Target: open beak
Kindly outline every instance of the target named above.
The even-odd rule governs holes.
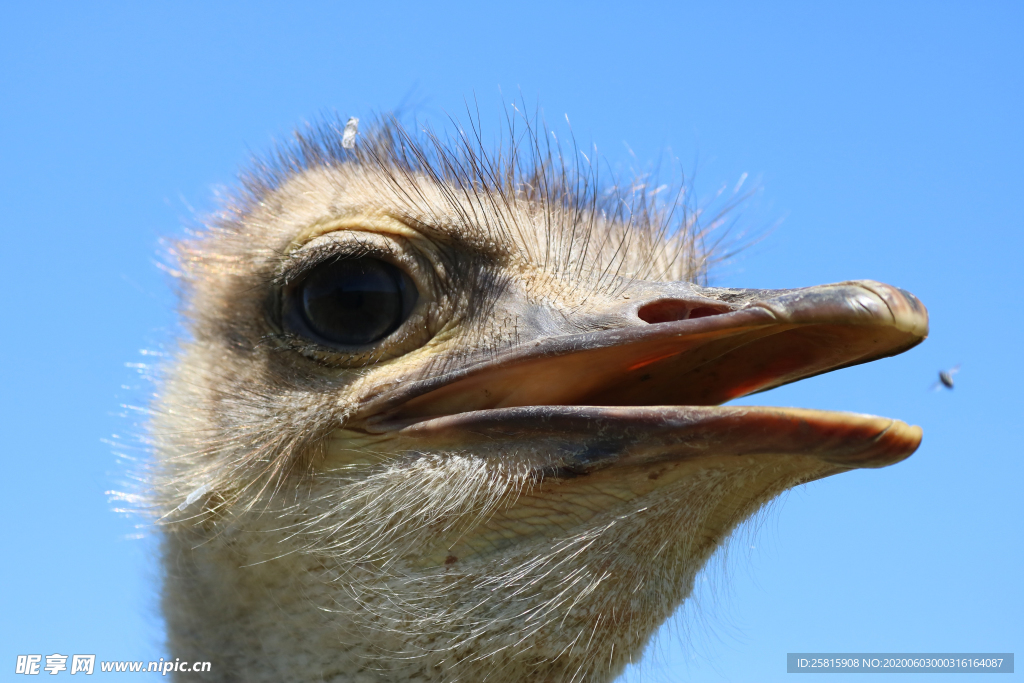
[[[370,398],[360,409],[364,430],[469,449],[475,444],[512,453],[533,453],[538,468],[553,477],[575,476],[614,466],[643,465],[713,456],[776,454],[808,456],[831,472],[860,467],[881,467],[909,457],[920,443],[921,430],[896,420],[848,413],[786,408],[720,407],[720,403],[829,371],[898,354],[920,343],[928,334],[927,310],[914,296],[898,288],[872,281],[854,281],[793,290],[748,290],[703,288],[683,283],[646,283],[609,313],[602,331],[526,338],[513,350],[480,358],[449,372],[409,382]]]

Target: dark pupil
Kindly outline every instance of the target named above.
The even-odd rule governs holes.
[[[394,331],[403,321],[411,305],[409,301],[409,289],[414,296],[416,290],[406,285],[406,276],[394,266],[372,258],[359,258],[331,262],[318,266],[305,280],[301,286],[301,308],[306,322],[312,332],[333,344],[349,346],[362,346],[378,340]]]

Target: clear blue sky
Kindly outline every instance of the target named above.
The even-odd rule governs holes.
[[[881,280],[913,290],[931,310],[932,335],[904,356],[810,380],[747,401],[892,415],[924,427],[924,444],[910,460],[888,469],[845,474],[792,492],[735,544],[700,592],[701,604],[664,627],[643,664],[626,672],[629,681],[785,681],[785,653],[793,651],[1024,652],[1022,393],[1024,389],[1021,295],[1024,284],[1024,5],[1018,2],[790,3],[557,3],[488,3],[9,3],[0,22],[0,308],[0,441],[7,485],[1,498],[3,559],[0,563],[0,680],[12,677],[16,653],[95,653],[101,659],[155,659],[164,654],[156,596],[158,577],[152,540],[132,540],[135,521],[114,514],[104,491],[123,487],[127,472],[107,440],[141,432],[139,417],[121,405],[144,405],[151,390],[130,365],[148,361],[139,350],[161,348],[175,334],[174,298],[156,264],[159,238],[178,234],[250,156],[324,111],[364,117],[406,101],[437,125],[476,95],[485,125],[495,132],[503,103],[522,95],[555,122],[568,113],[577,137],[618,168],[658,161],[698,171],[697,191],[707,196],[748,172],[761,188],[740,221],[753,231],[779,226],[713,276],[715,285],[790,288],[861,277]],[[963,364],[953,392],[930,393],[938,369]]]

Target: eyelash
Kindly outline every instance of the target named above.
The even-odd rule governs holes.
[[[390,250],[382,250],[375,245],[371,245],[361,242],[352,242],[345,245],[333,240],[328,244],[319,245],[312,248],[295,252],[286,257],[291,263],[287,262],[274,279],[273,285],[280,290],[297,283],[305,277],[316,267],[326,262],[333,260],[355,259],[365,257],[372,257],[387,261],[389,256],[393,258],[395,254]]]

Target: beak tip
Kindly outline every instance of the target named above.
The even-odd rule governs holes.
[[[852,283],[869,291],[884,302],[892,315],[894,327],[899,330],[922,340],[928,336],[929,328],[929,322],[927,309],[919,299],[907,290],[894,286],[871,280],[859,280]]]
[[[924,433],[920,426],[910,425],[899,420],[892,420],[890,424],[867,448],[857,455],[844,455],[841,459],[841,464],[860,469],[876,469],[886,467],[902,461],[914,454],[920,445]]]

